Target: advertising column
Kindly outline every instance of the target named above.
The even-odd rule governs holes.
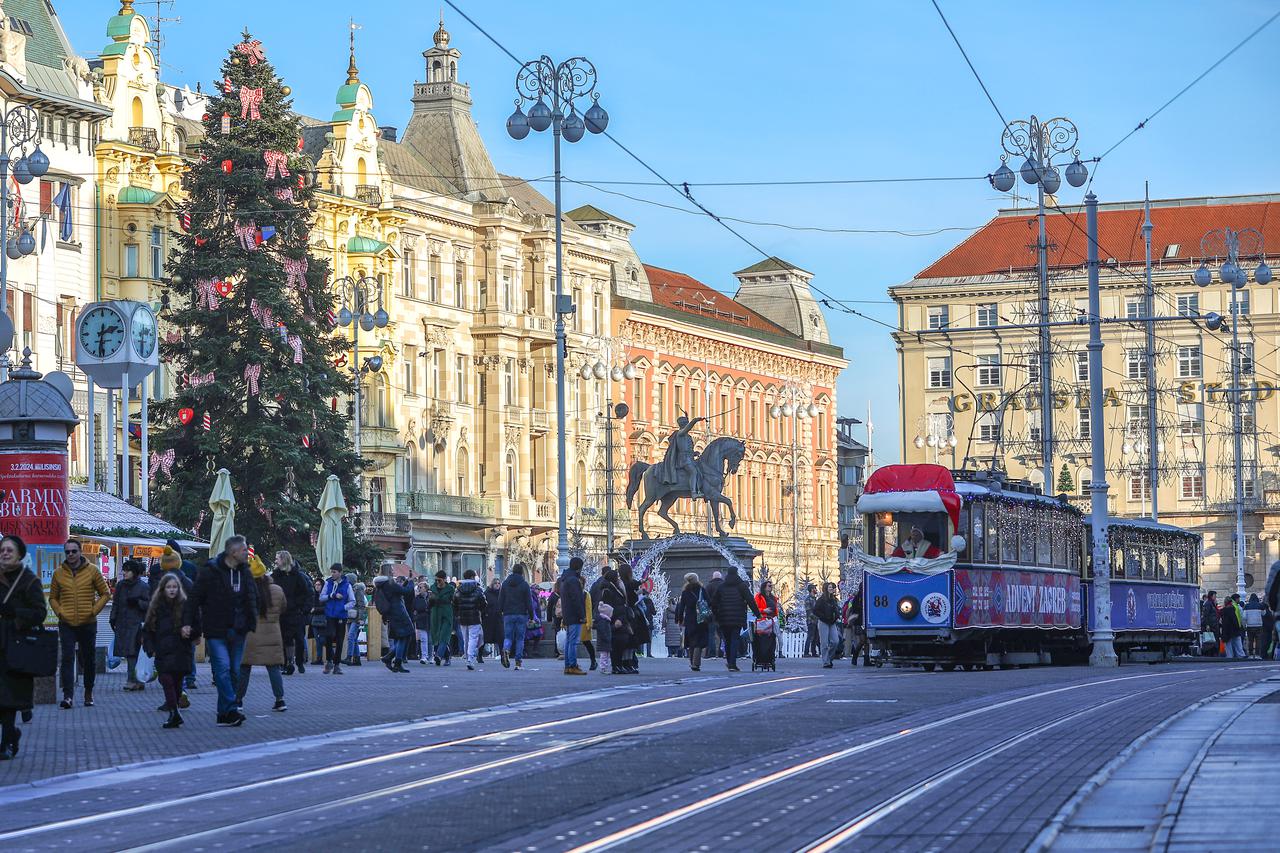
[[[26,542],[33,570],[39,574],[47,594],[53,573],[63,557],[63,546],[69,534],[68,499],[68,459],[66,451],[9,449],[0,444],[0,528],[6,533],[18,535]]]

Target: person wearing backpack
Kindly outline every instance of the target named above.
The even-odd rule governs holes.
[[[685,575],[685,581],[676,610],[675,622],[683,628],[683,646],[687,649],[691,671],[698,672],[708,642],[712,615],[710,605],[697,574],[690,572]]]

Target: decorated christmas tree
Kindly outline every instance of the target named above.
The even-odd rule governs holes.
[[[313,557],[312,536],[319,526],[317,504],[329,473],[337,475],[348,505],[360,503],[357,478],[361,462],[352,447],[347,411],[335,401],[352,390],[350,373],[335,366],[344,361],[345,343],[332,334],[328,264],[308,254],[309,204],[313,191],[300,150],[300,122],[290,106],[289,93],[264,55],[262,45],[245,32],[243,42],[230,48],[208,102],[199,159],[182,178],[189,206],[182,211],[176,249],[169,259],[170,293],[163,309],[162,358],[171,366],[175,388],[170,398],[155,407],[159,427],[148,472],[155,478],[155,506],[163,516],[186,528],[209,534],[207,502],[218,468],[228,468],[237,502],[235,528],[264,556],[284,547],[304,562]],[[357,565],[369,553],[346,529],[346,560]]]
[[[1057,483],[1056,493],[1060,494],[1074,494],[1076,490],[1074,479],[1066,463],[1064,463],[1061,468]]]

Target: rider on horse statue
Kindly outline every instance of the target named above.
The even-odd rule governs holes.
[[[693,440],[690,434],[695,425],[706,418],[697,416],[691,420],[682,414],[677,420],[678,429],[668,437],[668,444],[663,461],[659,465],[659,481],[666,486],[687,482],[692,498],[702,498],[699,487],[699,477],[695,461]],[[687,481],[682,479],[682,474],[687,476]]]

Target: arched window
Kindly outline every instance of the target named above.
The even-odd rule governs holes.
[[[444,80],[442,71],[443,66],[440,60],[434,60],[432,64],[431,82],[440,82]]]
[[[367,176],[367,167],[365,159],[362,157],[357,159],[357,183],[363,185],[368,183]]]
[[[459,448],[456,455],[456,467],[455,478],[457,489],[456,493],[460,496],[468,495],[470,490],[469,485],[469,455],[466,448]]]
[[[517,464],[515,450],[508,450],[506,457],[506,492],[508,500],[517,500]]]
[[[588,503],[587,480],[587,467],[584,461],[579,460],[576,465],[575,478],[575,485],[577,493],[577,501],[579,506],[586,506]]]
[[[457,69],[456,62],[450,61],[450,80],[457,80]]]
[[[132,101],[131,114],[132,126],[136,127],[140,127],[144,126],[144,117],[142,100],[138,97],[134,97]]]

